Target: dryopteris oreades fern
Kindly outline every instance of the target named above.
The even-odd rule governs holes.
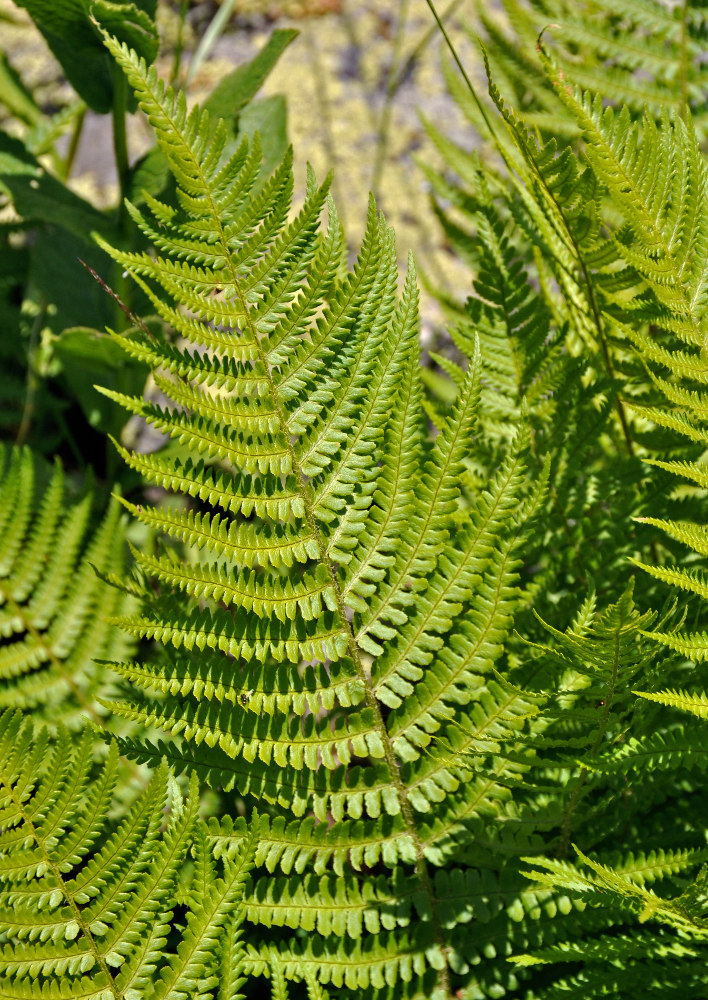
[[[97,701],[97,693],[109,694],[104,672],[94,664],[94,659],[124,657],[132,645],[106,617],[129,610],[124,596],[97,576],[121,572],[124,565],[124,546],[119,505],[113,500],[102,522],[94,528],[91,523],[93,500],[90,490],[73,502],[67,502],[64,476],[59,465],[49,474],[28,449],[12,448],[0,454],[0,709],[17,708],[52,726],[62,722],[74,730],[84,724],[86,716],[97,721],[106,714]]]
[[[659,128],[648,116],[641,124],[633,124],[627,115],[604,108],[600,100],[569,87],[558,90],[564,103],[576,119],[586,140],[585,154],[599,180],[607,187],[614,208],[625,222],[611,241],[614,259],[636,275],[637,293],[623,307],[620,323],[648,370],[659,395],[656,405],[637,408],[641,415],[697,445],[705,445],[707,414],[703,387],[707,371],[705,343],[708,323],[708,169],[690,122],[666,117]],[[705,600],[708,592],[702,573],[691,566],[657,565],[644,559],[636,562],[656,579]],[[708,553],[705,524],[643,516],[642,522],[663,529],[668,537],[687,546],[700,556]],[[702,633],[691,635],[678,631],[652,635],[687,658],[701,662],[708,655],[708,638]],[[690,457],[679,461],[649,458],[651,464],[705,489],[708,483],[701,463]],[[704,714],[702,696],[693,703],[697,714]]]
[[[648,140],[626,135],[632,121],[624,111],[616,135],[615,162],[606,156],[606,176],[593,158],[605,156],[602,139],[583,127],[586,155],[578,159],[554,141],[540,142],[504,103],[493,83],[489,90],[516,148],[498,132],[500,150],[512,175],[512,184],[430,128],[438,149],[464,183],[427,171],[436,189],[456,213],[440,208],[447,235],[477,267],[474,297],[462,312],[454,340],[463,350],[480,324],[485,379],[502,393],[489,392],[484,417],[503,434],[517,421],[521,385],[530,386],[532,435],[552,457],[551,496],[562,501],[545,521],[547,550],[536,549],[546,564],[538,602],[550,591],[554,610],[565,585],[555,553],[571,554],[569,542],[579,537],[577,573],[569,594],[577,603],[584,564],[602,571],[596,579],[605,593],[627,579],[627,556],[653,573],[637,579],[642,606],[665,602],[665,581],[676,581],[690,563],[672,543],[671,550],[684,565],[660,566],[647,540],[647,527],[668,524],[677,505],[701,517],[701,495],[666,497],[670,472],[701,469],[693,460],[706,436],[696,432],[693,456],[680,439],[688,413],[677,419],[676,404],[688,406],[687,395],[679,395],[677,373],[657,378],[662,357],[670,372],[685,362],[700,380],[698,351],[683,349],[699,316],[705,258],[704,166],[694,142],[685,148],[666,135],[659,151],[652,119]],[[520,666],[504,676],[541,705],[524,735],[501,728],[458,753],[453,742],[436,750],[447,761],[466,754],[471,773],[494,769],[494,752],[504,751],[502,771],[520,815],[535,816],[537,832],[552,832],[532,862],[550,873],[534,882],[537,889],[558,890],[557,905],[601,901],[602,909],[554,921],[484,929],[490,946],[528,952],[518,964],[531,972],[527,987],[538,997],[589,996],[608,989],[615,996],[684,995],[701,982],[706,956],[700,940],[704,873],[686,890],[687,874],[703,861],[705,738],[698,726],[682,725],[657,707],[678,701],[663,689],[667,680],[690,675],[678,643],[652,651],[651,617],[626,615],[626,596],[597,619],[592,602],[571,628],[525,655],[511,641],[506,648]],[[638,933],[622,931],[636,913],[652,917],[622,885],[662,879],[658,907],[685,913],[682,935],[696,929],[696,939],[686,944],[652,921]],[[574,428],[564,440],[563,424],[608,428],[608,412],[594,406],[592,385],[622,406],[626,445],[610,463],[607,438],[585,452]],[[614,895],[575,890],[586,874],[548,856],[563,854],[572,839],[617,873]],[[635,535],[629,517],[653,503],[663,522],[644,518],[643,536]],[[593,533],[597,501],[603,534],[610,519],[616,530],[607,549]],[[664,453],[640,479],[637,455]],[[582,374],[586,392],[577,391],[566,412],[561,399]],[[561,73],[550,73],[561,100],[573,100]],[[534,353],[546,319],[547,339],[538,364]],[[458,84],[455,96],[470,107],[476,100]],[[637,361],[636,346],[654,372],[653,381]],[[664,435],[646,429],[655,410]],[[635,686],[651,692],[649,703],[634,699]],[[596,101],[597,115],[611,125],[613,117]],[[686,769],[676,788],[666,773]],[[551,962],[566,964],[557,970],[530,971]],[[706,703],[698,694],[691,701],[696,714]],[[568,668],[565,677],[551,669],[554,660]],[[616,489],[625,478],[629,506]],[[575,468],[576,476],[564,482],[563,466]],[[596,374],[605,364],[608,377],[604,388]],[[636,669],[639,650],[647,661],[640,674]],[[667,447],[681,460],[663,461]],[[573,647],[581,657],[576,665],[567,655]],[[693,538],[702,528],[682,523]],[[574,375],[567,351],[578,354]],[[701,580],[689,569],[697,596]],[[623,226],[616,218],[643,220]],[[522,619],[524,636],[535,631]]]
[[[108,703],[114,713],[180,738],[165,745],[123,740],[122,748],[142,760],[169,759],[177,769],[195,769],[208,780],[270,804],[279,818],[262,837],[266,867],[288,864],[289,879],[257,881],[247,911],[253,923],[321,930],[296,944],[284,938],[250,948],[247,969],[268,974],[273,968],[362,991],[396,983],[396,997],[448,995],[451,972],[466,972],[464,923],[474,908],[491,916],[483,900],[493,883],[472,869],[434,870],[454,860],[470,820],[499,809],[494,781],[468,782],[424,753],[428,744],[479,701],[481,727],[523,713],[523,698],[485,683],[521,598],[518,586],[518,545],[543,491],[544,478],[524,501],[523,436],[484,491],[465,492],[465,456],[473,441],[480,361],[473,357],[448,420],[432,444],[428,441],[419,381],[415,277],[411,267],[399,301],[393,237],[372,206],[364,242],[353,272],[342,275],[343,237],[331,199],[327,232],[318,231],[327,192],[309,174],[305,204],[288,222],[292,176],[288,158],[269,179],[261,180],[259,144],[226,149],[224,131],[197,109],[192,111],[127,49],[106,39],[146,112],[177,181],[177,207],[146,197],[146,212],[127,207],[158,255],[107,250],[138,282],[181,341],[157,341],[138,334],[115,338],[128,352],[149,364],[168,406],[108,393],[183,446],[166,455],[121,454],[145,478],[195,501],[184,510],[125,505],[136,518],[186,547],[186,559],[165,544],[159,553],[133,552],[140,575],[129,585],[144,600],[141,613],[120,619],[123,628],[167,647],[163,663],[119,663],[115,668],[136,691],[130,699]],[[308,862],[325,866],[332,857],[347,875],[332,882],[299,872]],[[376,863],[385,869],[376,889],[358,871]]]
[[[119,755],[114,744],[100,766],[93,759],[93,734],[87,730],[74,742],[63,728],[52,741],[45,728],[34,735],[31,721],[9,710],[0,716],[0,995],[9,998],[57,998],[95,1000],[240,1000],[241,995],[243,950],[239,939],[243,888],[258,836],[257,822],[242,840],[218,877],[205,829],[197,821],[198,795],[195,781],[185,800],[163,765],[124,818],[117,823],[110,818]],[[185,899],[177,878],[190,847],[194,855],[193,876]]]
[[[673,114],[682,115],[688,106],[700,137],[704,137],[708,120],[706,97],[706,68],[703,58],[708,22],[703,0],[688,0],[678,5],[656,0],[503,0],[504,17],[480,3],[478,8],[495,80],[530,126],[556,136],[577,135],[577,123],[559,104],[552,82],[543,74],[537,52],[538,35],[545,32],[566,81],[590,91],[616,108],[625,107],[635,116]]]
[[[617,115],[601,101],[572,88],[552,64],[545,63],[560,98],[579,126],[584,142],[584,154],[615,214],[623,220],[598,245],[593,264],[610,276],[619,274],[629,294],[602,295],[604,321],[634,344],[651,377],[657,402],[651,406],[632,406],[637,413],[701,446],[706,442],[704,394],[708,240],[706,225],[706,165],[689,122],[666,116],[658,127],[648,115],[641,125],[633,124],[626,109]],[[582,961],[582,970],[556,981],[542,996],[585,996],[599,988],[630,997],[641,979],[643,995],[684,995],[704,984],[705,952],[705,898],[707,870],[704,866],[691,884],[674,877],[706,859],[702,850],[660,850],[606,866],[575,849],[589,873],[565,862],[533,857],[534,871],[528,873],[537,888],[556,888],[578,899],[637,914],[647,926],[627,937],[614,934],[539,949],[516,960],[522,965]],[[667,731],[629,740],[586,764],[594,777],[641,773],[646,777],[677,768],[705,769],[704,737],[698,729],[670,726]],[[634,558],[658,583],[669,583],[703,600],[707,592],[702,575],[687,561],[675,566]],[[647,517],[639,520],[664,530],[674,540],[688,545],[698,555],[706,555],[703,524]],[[704,635],[650,630],[644,633],[685,658],[704,660]],[[685,708],[703,718],[706,714],[706,695],[668,689],[640,692],[650,702]],[[651,465],[684,477],[703,489],[707,485],[701,464],[690,458],[677,461],[649,458]],[[644,882],[667,879],[669,898],[646,888]],[[603,290],[603,273],[600,269],[592,278]],[[672,929],[673,933],[661,931],[656,922]]]

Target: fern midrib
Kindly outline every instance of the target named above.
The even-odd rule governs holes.
[[[486,801],[492,791],[496,789],[504,790],[504,786],[492,776],[476,777],[476,792],[473,798],[459,797],[455,808],[441,819],[438,828],[433,827],[431,834],[423,843],[432,846],[463,820],[476,812],[480,804]],[[488,715],[483,725],[467,741],[468,745],[502,719],[515,702],[523,701],[522,695],[512,691],[505,700],[498,703],[495,711]],[[451,772],[451,768],[446,764],[438,764],[434,766],[419,776],[414,785],[428,779],[434,774],[441,771]],[[494,767],[490,774],[502,776],[508,763],[501,758]],[[461,747],[455,753],[461,754]]]
[[[96,712],[94,706],[87,698],[72,676],[66,669],[62,660],[58,658],[50,646],[45,642],[44,638],[24,612],[24,608],[15,601],[11,593],[3,587],[0,581],[0,595],[11,608],[13,612],[20,620],[27,633],[31,635],[38,648],[46,654],[47,660],[56,670],[66,683],[80,708],[88,714],[93,722],[101,728],[105,728],[103,721]]]
[[[508,306],[509,299],[513,303],[518,286],[513,286],[502,249],[493,224],[485,212],[494,241],[493,245],[498,258],[496,262],[499,271],[503,277],[499,289],[501,296],[499,307],[502,313],[502,320],[506,328],[506,338],[516,380],[517,400],[522,391],[523,373],[519,357],[517,328],[510,324],[515,311]],[[524,281],[524,295],[516,310],[523,310],[528,300],[528,285]],[[511,297],[508,292],[508,286],[511,290]],[[496,219],[501,222],[497,214]]]
[[[248,645],[250,641],[247,633],[243,633],[224,636],[217,628],[207,629],[199,619],[195,625],[187,627],[183,625],[175,627],[170,622],[137,617],[130,618],[117,618],[112,621],[127,630],[142,636],[156,636],[160,633],[190,638],[192,646],[185,645],[185,649],[190,650],[195,644],[200,650],[199,637],[213,636],[217,638],[216,647],[225,652],[234,652],[231,648],[235,643],[240,650],[244,644]],[[340,626],[307,638],[305,642],[315,643],[322,640],[333,639],[347,632]],[[265,631],[263,636],[258,636],[256,640],[264,645],[271,640]],[[284,646],[288,641],[301,642],[296,639],[290,640],[286,634],[279,640]],[[141,709],[135,709],[139,714],[129,716],[139,720]],[[111,707],[123,705],[123,702],[110,702]],[[222,612],[224,619],[229,617],[228,612]]]
[[[464,423],[461,419],[457,424],[454,434],[448,443],[447,455],[444,464],[438,469],[434,488],[427,502],[427,513],[421,526],[418,530],[418,537],[414,546],[409,552],[405,563],[398,573],[396,579],[388,584],[386,598],[378,605],[375,615],[372,620],[367,620],[359,630],[354,640],[356,644],[359,638],[365,635],[373,621],[382,619],[384,610],[390,607],[415,558],[419,555],[426,540],[428,529],[434,520],[438,498],[445,482],[445,477],[450,465],[454,461],[455,447],[465,431]],[[372,693],[375,698],[375,690],[372,686]]]
[[[408,900],[414,900],[418,892],[418,887],[411,885],[404,889],[396,887],[383,892],[375,885],[375,894],[366,898],[360,891],[357,897],[358,880],[354,879],[349,886],[344,886],[353,890],[352,898],[345,895],[341,899],[333,895],[323,903],[319,888],[310,891],[304,886],[299,897],[294,894],[289,896],[270,898],[252,898],[246,903],[249,913],[260,912],[269,915],[277,914],[279,910],[289,911],[296,908],[299,913],[327,914],[332,915],[341,912],[358,912],[363,915],[366,911],[378,907],[395,907]],[[336,882],[340,884],[340,877],[336,877]],[[300,883],[300,875],[295,877]],[[255,923],[262,924],[260,919]]]
[[[236,688],[222,678],[210,677],[208,673],[195,679],[192,673],[181,673],[173,666],[161,673],[155,673],[150,669],[150,665],[131,661],[113,665],[114,670],[144,689],[176,696],[193,695],[196,687],[200,686],[199,697],[211,701],[219,702],[228,701],[235,705],[243,693],[243,687]],[[299,696],[304,697],[309,702],[316,692],[307,688],[293,693],[272,687],[267,690],[256,682],[252,693],[262,695],[265,700],[270,698],[279,699],[288,698],[292,701]],[[346,675],[340,679],[332,679],[328,690],[332,691],[341,705],[352,683],[352,678]],[[213,691],[208,691],[208,685],[213,685]],[[252,684],[254,679],[249,676],[248,681]],[[338,693],[341,689],[346,689],[344,694]]]
[[[177,960],[170,967],[170,975],[160,980],[156,994],[158,998],[168,996],[170,991],[177,984],[195,955],[203,945],[203,937],[206,930],[211,928],[212,923],[225,905],[225,900],[235,885],[241,879],[246,865],[252,852],[251,846],[257,834],[257,827],[254,826],[247,840],[249,847],[245,850],[238,864],[231,864],[229,876],[224,878],[219,885],[219,892],[214,894],[208,916],[203,926],[201,934],[193,936],[188,949],[180,949],[177,954]],[[201,915],[203,920],[206,906]]]
[[[283,383],[289,382],[303,369],[307,372],[306,363],[316,355],[318,349],[330,333],[337,328],[348,307],[361,295],[360,280],[350,281],[345,297],[337,296],[336,309],[318,331],[318,336],[310,338],[306,343],[306,347],[297,362],[288,366],[287,373]],[[272,371],[267,354],[262,348],[260,338],[255,345],[260,360],[267,373],[266,378],[269,390],[273,395],[275,383],[272,377]],[[247,309],[240,286],[236,284],[236,278],[232,271],[232,283],[237,291],[243,310]],[[290,418],[285,418],[278,402],[278,411],[281,422],[285,419],[286,437],[290,434],[289,426]],[[256,328],[251,316],[247,313],[246,320],[254,336]],[[366,261],[366,265],[370,264],[373,247]],[[362,276],[366,276],[366,269],[362,266]],[[282,339],[275,347],[276,351],[282,343]]]
[[[183,833],[174,832],[171,848],[168,852],[156,849],[160,860],[160,870],[155,879],[156,872],[148,866],[144,869],[152,881],[152,885],[145,879],[132,894],[133,914],[143,915],[137,908],[145,903],[146,889],[152,895],[166,879],[174,883],[176,863],[183,854],[185,832],[194,821],[194,811],[190,809],[190,803],[186,802],[184,814],[177,820],[183,825]],[[151,922],[149,934],[140,936],[143,942],[142,955],[149,953],[153,936],[163,928],[169,933],[169,912],[162,911],[162,923],[157,919]],[[135,971],[124,987],[124,993],[141,973],[142,962],[135,962]],[[157,905],[159,906],[161,898],[158,894]],[[147,905],[149,910],[151,899]],[[164,843],[163,837],[160,843]]]
[[[306,586],[307,581],[304,577],[296,584],[291,593],[283,592],[260,598],[249,592],[247,586],[242,586],[242,578],[234,578],[221,573],[222,568],[217,562],[211,565],[194,567],[141,552],[133,547],[133,553],[136,561],[144,567],[150,567],[149,572],[166,581],[174,582],[179,588],[190,594],[212,596],[214,591],[220,591],[218,601],[248,608],[250,603],[276,607],[286,605],[294,602],[298,604],[323,593],[328,585],[315,581],[312,587]],[[255,576],[255,570],[251,570],[251,575]],[[266,617],[256,611],[259,617]]]
[[[177,537],[203,538],[202,544],[211,551],[215,550],[211,543],[218,541],[220,547],[237,551],[246,551],[256,553],[262,552],[264,547],[263,539],[254,539],[251,544],[246,537],[236,542],[229,538],[222,538],[214,535],[205,529],[193,519],[189,522],[180,520],[178,516],[172,518],[168,516],[151,514],[153,508],[136,505],[130,505],[125,500],[123,504],[129,510],[134,510],[139,519],[148,524],[153,523],[159,529],[170,535],[176,533]],[[276,544],[268,547],[273,549],[284,550],[296,548],[302,541],[308,541],[314,535],[300,536],[290,539],[286,536],[280,539],[274,533],[270,538],[276,540]],[[173,532],[169,531],[169,527],[174,528]]]
[[[702,339],[699,319],[694,312],[695,302],[682,278],[681,269],[669,244],[665,240],[663,232],[646,203],[641,191],[637,188],[631,175],[627,173],[621,160],[612,147],[583,104],[570,93],[569,97],[576,109],[576,116],[583,121],[585,133],[591,136],[594,144],[605,150],[617,173],[621,176],[622,182],[632,194],[634,204],[640,206],[646,229],[651,232],[654,242],[671,265],[675,286],[681,292],[687,314],[696,333]]]
[[[606,337],[599,307],[596,300],[594,287],[586,261],[564,212],[552,189],[548,186],[533,156],[529,156],[529,160],[539,182],[550,199],[563,222],[564,228],[573,252],[581,270],[594,326],[596,328],[601,351],[607,372],[611,380],[615,381],[614,367]],[[630,458],[634,458],[634,446],[630,433],[624,406],[621,400],[618,396],[615,401],[615,407],[621,426],[627,452]]]
[[[147,422],[163,432],[174,432],[172,436],[187,437],[193,440],[200,455],[205,451],[209,454],[227,457],[238,468],[244,468],[248,462],[257,463],[261,458],[281,457],[289,454],[286,448],[268,451],[249,450],[244,444],[239,434],[229,435],[222,433],[217,425],[212,425],[212,432],[184,419],[180,419],[156,406],[145,406],[140,409]],[[210,417],[202,416],[202,420],[210,422]],[[215,441],[217,434],[221,434],[221,440]]]
[[[289,748],[304,748],[316,746],[321,753],[322,748],[330,748],[335,752],[337,745],[355,737],[364,736],[372,731],[368,722],[359,715],[359,728],[352,728],[346,731],[334,731],[326,727],[309,735],[302,733],[290,733],[288,739],[280,739],[256,732],[251,735],[241,733],[236,737],[230,729],[224,729],[213,722],[209,722],[209,731],[237,745],[239,754],[249,763],[257,758],[266,764],[278,759],[277,755],[269,750],[281,746]],[[133,718],[137,719],[149,717],[154,722],[180,722],[179,716],[169,715],[170,707],[161,705],[151,713],[143,708],[134,710]],[[111,705],[119,715],[131,710],[131,702],[112,702]],[[299,725],[301,720],[293,720],[292,726]],[[184,729],[191,728],[185,724]]]
[[[385,512],[385,517],[378,523],[375,540],[371,540],[371,550],[369,554],[365,555],[343,590],[343,598],[346,604],[346,596],[352,591],[356,595],[355,585],[365,579],[365,570],[370,564],[377,545],[387,534],[392,521],[401,514],[402,507],[411,501],[409,488],[403,498],[399,498],[399,488],[401,483],[405,482],[403,474],[403,457],[405,453],[405,441],[403,432],[406,427],[406,416],[411,408],[415,406],[418,394],[418,385],[415,379],[411,379],[408,385],[405,400],[398,396],[398,402],[402,403],[403,414],[401,419],[400,430],[397,436],[397,447],[393,454],[395,469],[390,492],[390,501]]]
[[[504,590],[509,584],[507,577],[511,575],[508,565],[513,562],[513,551],[520,533],[520,529],[516,537],[507,541],[502,560],[498,567],[493,594],[487,603],[492,609],[486,608],[484,628],[480,629],[474,643],[466,652],[455,672],[450,672],[443,685],[434,694],[426,688],[426,695],[416,701],[416,714],[407,716],[391,731],[394,736],[405,736],[406,731],[430,711],[437,704],[445,702],[445,693],[454,686],[465,673],[486,641],[489,631],[499,626],[496,616],[503,601]]]
[[[205,477],[202,481],[195,476],[196,465],[192,466],[191,475],[187,474],[186,467],[182,465],[175,467],[161,464],[153,455],[149,456],[129,452],[117,442],[111,438],[126,463],[148,479],[158,485],[163,485],[165,481],[179,484],[177,489],[192,496],[200,496],[205,492],[219,498],[215,504],[225,511],[231,511],[233,501],[257,504],[270,502],[277,503],[291,500],[298,495],[277,483],[282,491],[272,496],[256,492],[235,494],[233,490],[220,487],[217,475],[212,468],[205,465],[201,471]],[[238,485],[244,485],[241,480]]]
[[[340,386],[354,393],[361,382],[362,376],[368,376],[370,386],[374,386],[376,391],[369,393],[369,398],[359,412],[353,426],[348,432],[339,469],[346,468],[347,463],[356,452],[356,446],[363,436],[370,432],[369,420],[376,411],[378,400],[377,393],[395,356],[391,351],[388,364],[371,364],[366,352],[369,339],[375,338],[376,334],[372,329],[358,352],[354,364],[351,368],[346,383],[340,381]],[[316,492],[313,502],[313,511],[316,506],[321,506],[337,482],[338,470],[334,468],[321,490]],[[303,461],[316,454],[322,435],[313,435],[313,440],[302,454]],[[351,401],[345,390],[340,400],[333,408],[327,411],[330,419]],[[401,328],[396,344],[400,343],[404,333]],[[341,529],[341,521],[337,530]]]
[[[630,40],[631,36],[626,33],[621,36],[621,42],[617,42],[608,34],[606,22],[600,20],[598,29],[584,20],[570,21],[564,18],[563,29],[569,28],[568,34],[563,36],[563,40],[582,44],[588,41],[602,44],[602,55],[605,59],[625,56],[628,54],[635,55],[641,63],[647,60],[648,51],[646,43],[643,47],[633,44]],[[663,52],[657,48],[651,48],[650,53],[652,68],[662,66],[672,72],[675,67],[675,56],[670,52]],[[630,76],[636,70],[621,66],[611,66],[609,70],[617,72],[629,72]],[[567,64],[569,76],[574,77],[574,68],[569,60]],[[653,82],[656,82],[656,74],[652,73]],[[671,27],[676,26],[673,21]]]

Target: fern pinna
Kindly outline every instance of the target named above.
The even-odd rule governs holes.
[[[8,710],[0,716],[0,995],[7,998],[56,998],[98,1000],[142,1000],[147,997],[199,1000],[239,1000],[244,980],[239,925],[243,918],[242,894],[258,830],[256,824],[218,875],[204,827],[197,823],[198,794],[195,782],[184,799],[163,765],[119,824],[111,819],[119,758],[114,744],[102,764],[93,762],[93,735],[87,730],[74,742],[63,728],[52,742],[45,728],[34,735],[32,721]],[[180,868],[190,847],[195,858],[191,884],[179,885]]]
[[[134,550],[137,573],[128,588],[142,599],[141,611],[119,619],[124,630],[164,645],[163,660],[114,664],[132,694],[108,703],[114,714],[171,734],[169,743],[123,740],[121,746],[140,761],[166,760],[268,807],[274,815],[256,860],[283,876],[255,878],[247,907],[250,922],[286,929],[247,947],[246,970],[294,978],[313,977],[359,995],[391,986],[396,997],[448,995],[452,976],[466,971],[466,923],[474,912],[492,915],[486,897],[496,882],[455,861],[467,823],[494,811],[494,785],[461,782],[461,773],[426,753],[432,738],[466,716],[472,701],[484,706],[480,726],[524,718],[525,700],[487,679],[519,603],[518,552],[526,524],[543,492],[543,478],[530,490],[524,480],[522,435],[485,490],[475,489],[464,464],[476,432],[480,361],[473,357],[453,410],[434,442],[429,443],[419,381],[415,276],[411,267],[399,298],[393,236],[372,206],[360,254],[351,273],[346,270],[344,240],[333,203],[310,174],[303,208],[289,218],[292,177],[289,158],[268,178],[261,177],[259,143],[228,147],[222,126],[197,109],[192,111],[128,50],[109,38],[106,45],[126,72],[178,183],[176,206],[145,196],[147,209],[127,208],[158,254],[108,250],[143,289],[177,337],[160,340],[138,332],[115,338],[128,353],[151,365],[162,402],[109,394],[173,439],[169,450],[148,455],[120,451],[128,463],[152,482],[188,499],[182,507],[158,508],[122,502],[131,514],[165,539],[159,551]],[[320,214],[327,203],[329,222],[320,232]]]

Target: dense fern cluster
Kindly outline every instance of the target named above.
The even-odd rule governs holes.
[[[119,824],[108,818],[117,775],[118,755],[114,744],[102,765],[94,765],[90,730],[73,743],[64,729],[51,747],[46,728],[33,737],[31,721],[9,711],[0,716],[0,806],[3,824],[0,877],[0,988],[7,997],[120,997],[130,1000],[145,997],[216,997],[233,1000],[241,996],[239,924],[243,917],[243,885],[252,856],[257,827],[241,843],[239,854],[226,862],[223,876],[218,878],[205,829],[195,825],[199,796],[194,782],[185,801],[163,766]],[[166,947],[178,906],[183,912],[186,925],[178,951]],[[191,885],[180,887],[178,877],[188,849],[195,853]]]
[[[172,89],[127,45],[106,33],[105,43],[153,128],[175,185],[125,205],[143,240],[135,250],[95,237],[155,310],[110,342],[151,375],[145,394],[103,387],[104,396],[163,437],[154,452],[114,441],[130,474],[97,527],[89,491],[72,498],[59,470],[49,473],[26,450],[7,449],[0,486],[1,706],[0,763],[0,995],[233,999],[272,997],[509,998],[702,996],[706,984],[706,693],[696,666],[706,660],[705,492],[708,175],[700,143],[699,85],[687,67],[703,30],[699,12],[684,22],[656,3],[632,3],[608,13],[591,48],[586,17],[606,6],[533,5],[568,21],[560,52],[514,50],[489,18],[489,102],[450,74],[453,96],[497,151],[490,161],[461,149],[431,123],[427,130],[445,165],[425,167],[445,239],[471,265],[471,295],[463,304],[439,289],[455,350],[431,356],[447,380],[445,392],[425,392],[421,370],[415,269],[399,279],[394,236],[373,204],[353,267],[329,187],[308,174],[304,204],[294,211],[291,155],[268,175],[258,138],[242,140]],[[629,91],[637,73],[630,34],[646,26],[665,71],[654,73],[655,95],[616,107],[574,85],[591,79],[580,54],[613,62],[608,78]],[[506,3],[519,38],[534,37],[526,5]],[[127,512],[130,568],[126,569],[121,509]]]

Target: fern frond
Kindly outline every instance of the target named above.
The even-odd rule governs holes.
[[[455,770],[432,766],[425,749],[433,733],[473,712],[482,728],[494,729],[498,701],[508,697],[489,677],[524,598],[520,579],[520,549],[545,489],[547,468],[531,489],[524,474],[529,437],[520,432],[513,453],[486,490],[470,491],[468,465],[478,425],[481,359],[474,346],[455,401],[435,440],[429,440],[420,381],[416,281],[412,261],[399,297],[394,238],[372,203],[361,249],[351,272],[342,271],[343,234],[331,199],[326,230],[319,227],[328,185],[318,188],[310,172],[302,211],[290,222],[291,159],[260,183],[258,144],[231,151],[204,111],[192,110],[128,50],[110,38],[105,42],[133,85],[177,181],[177,205],[129,208],[156,255],[107,250],[137,281],[181,338],[170,344],[135,333],[115,340],[150,366],[165,400],[159,404],[113,393],[113,399],[169,436],[176,447],[149,457],[120,451],[137,471],[188,500],[178,508],[122,504],[164,540],[157,552],[134,551],[138,571],[127,587],[141,596],[141,610],[117,619],[128,632],[166,647],[161,661],[115,663],[128,693],[105,703],[116,715],[169,734],[166,744],[128,738],[119,745],[140,761],[163,759],[273,810],[257,859],[277,878],[255,871],[247,890],[249,922],[269,929],[260,951],[246,944],[247,971],[375,990],[397,981],[448,990],[450,969],[463,966],[464,935],[448,950],[444,929],[468,921],[472,899],[485,895],[473,868],[433,873],[449,833],[480,808],[473,788],[461,809],[452,794],[461,786]],[[243,837],[237,828],[211,833],[226,858]],[[298,960],[287,928],[313,932]],[[420,817],[443,801],[441,821],[418,832]],[[363,875],[369,864],[383,864],[378,882]]]
[[[675,900],[665,900],[621,871],[593,860],[586,856],[576,847],[576,853],[583,864],[590,869],[589,873],[569,863],[536,858],[525,860],[537,866],[534,870],[526,872],[539,887],[561,887],[586,899],[605,897],[615,905],[627,907],[636,913],[641,923],[650,919],[662,922],[698,941],[704,941],[708,932],[699,915],[683,903],[680,897]]]
[[[631,737],[614,751],[593,762],[592,767],[607,773],[625,773],[635,770],[640,770],[646,774],[655,769],[666,770],[675,770],[678,766],[702,770],[708,767],[708,752],[700,729],[691,730],[680,728],[666,733],[658,732],[641,739]],[[659,703],[663,703],[662,698],[652,699]]]
[[[692,694],[685,691],[668,690],[657,692],[647,692],[637,691],[636,694],[641,697],[664,705],[681,709],[697,716],[702,719],[708,718],[708,695],[704,692]],[[652,637],[661,641],[662,637],[660,633],[655,633]],[[687,649],[685,655],[689,655]]]
[[[124,568],[123,538],[118,505],[113,502],[98,527],[92,523],[93,498],[89,490],[76,500],[69,499],[62,469],[58,466],[48,475],[28,449],[8,449],[4,451],[0,483],[0,634],[4,640],[0,648],[0,709],[18,708],[53,726],[63,722],[74,730],[81,727],[86,716],[98,720],[102,714],[97,698],[110,690],[93,660],[124,656],[129,650],[125,637],[106,617],[128,611],[131,602],[104,580]]]
[[[659,0],[622,0],[618,5],[607,0],[504,0],[503,7],[508,20],[503,29],[482,5],[479,11],[496,77],[501,81],[532,126],[560,135],[573,135],[572,120],[563,115],[554,91],[543,81],[536,50],[538,37],[543,31],[544,43],[553,45],[554,56],[563,70],[564,80],[600,95],[606,103],[628,107],[635,116],[648,111],[659,119],[664,113],[682,114],[688,106],[702,136],[706,128],[705,71],[700,58],[707,19],[700,3],[688,2],[676,11]]]
[[[613,109],[604,107],[600,98],[561,84],[552,67],[548,72],[557,83],[559,96],[574,117],[587,140],[586,155],[599,179],[606,185],[616,209],[622,213],[627,229],[618,233],[619,255],[641,274],[660,303],[683,320],[678,332],[692,344],[700,344],[703,318],[706,306],[706,276],[703,251],[708,243],[708,230],[701,208],[706,188],[707,169],[690,125],[681,120],[664,118],[660,126],[647,116],[640,125],[633,123],[626,109],[616,114]]]
[[[145,996],[212,999],[214,988],[222,983],[221,997],[236,1000],[241,969],[231,968],[229,990],[222,981],[221,950],[226,924],[238,915],[244,881],[258,834],[255,827],[225,867],[222,879],[216,877],[205,834],[195,827],[198,801],[194,783],[185,801],[163,767],[156,772],[150,784],[119,824],[110,820],[118,756],[114,745],[100,767],[93,764],[92,734],[87,730],[75,744],[63,728],[52,745],[45,729],[34,737],[32,724],[17,713],[5,712],[0,720],[0,993],[14,997],[121,997],[132,1000]],[[177,876],[191,843],[194,848],[196,871],[184,929],[180,931],[175,916]],[[223,942],[231,963],[241,961],[232,927]],[[175,953],[166,941],[176,932],[179,942]]]

